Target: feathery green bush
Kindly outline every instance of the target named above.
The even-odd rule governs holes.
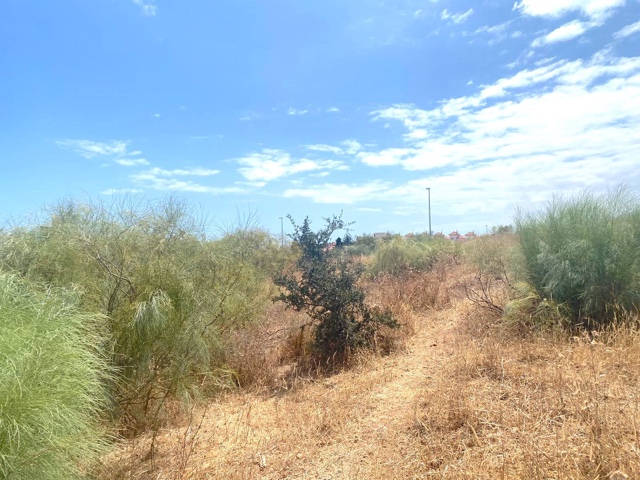
[[[83,310],[102,314],[106,317],[107,331],[105,342],[111,364],[118,372],[118,381],[112,384],[113,414],[134,430],[157,426],[162,419],[166,401],[172,399],[188,401],[202,385],[218,384],[215,372],[225,365],[225,339],[232,330],[254,321],[261,315],[272,293],[269,279],[283,259],[270,253],[281,251],[269,236],[250,226],[241,226],[217,239],[207,237],[206,225],[187,204],[173,197],[155,202],[137,203],[130,201],[110,205],[63,202],[50,211],[48,217],[34,227],[15,229],[0,237],[0,269],[15,272],[26,278],[55,287],[75,288],[81,291],[80,306]]]
[[[515,220],[526,267],[526,280],[537,289],[541,296],[557,304],[564,304],[569,311],[574,325],[585,323],[606,324],[623,315],[637,312],[640,305],[640,200],[623,187],[608,194],[598,195],[588,192],[572,198],[555,197],[543,211],[531,213],[518,212]]]
[[[0,274],[0,478],[20,480],[84,478],[105,445],[103,433],[99,425],[100,416],[106,405],[104,386],[108,373],[106,359],[99,354],[103,338],[100,333],[104,319],[98,315],[82,314],[74,307],[75,299],[70,293],[59,290],[50,290],[45,293],[37,292],[25,282],[12,275]]]
[[[412,272],[425,272],[431,270],[438,260],[448,256],[453,257],[459,256],[462,251],[460,244],[446,240],[428,239],[406,239],[402,237],[397,237],[387,241],[378,243],[367,271],[368,275],[374,277],[378,275],[385,274],[396,276]]]

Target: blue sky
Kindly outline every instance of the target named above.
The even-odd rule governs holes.
[[[256,1],[164,0],[4,0],[0,20],[0,224],[15,221],[63,198],[111,201],[126,194],[150,198],[176,193],[205,210],[213,221],[223,225],[250,211],[258,215],[262,226],[279,233],[281,216],[311,217],[317,226],[322,218],[341,211],[357,232],[424,232],[428,226],[426,187],[430,187],[433,231],[484,231],[486,226],[510,223],[515,208],[537,209],[555,193],[571,194],[589,188],[598,193],[624,182],[636,192],[640,187],[640,2],[636,0],[393,0]]]

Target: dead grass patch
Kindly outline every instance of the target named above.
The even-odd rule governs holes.
[[[458,347],[439,376],[422,391],[416,413],[416,420],[424,443],[430,445],[428,463],[435,466],[429,472],[452,478],[608,478],[612,472],[623,472],[632,479],[640,476],[640,453],[638,441],[638,395],[636,386],[640,375],[639,338],[637,332],[629,330],[611,336],[603,334],[598,342],[562,338],[558,336],[542,336],[506,341],[501,336],[476,338],[461,334]]]
[[[386,300],[381,291],[375,300],[402,311],[414,321],[414,336],[405,338],[405,350],[386,356],[365,354],[354,357],[351,368],[330,376],[295,376],[296,380],[278,388],[228,393],[210,404],[194,437],[197,415],[180,427],[159,431],[153,458],[148,455],[151,437],[143,436],[122,445],[105,463],[100,479],[368,479],[608,479],[640,478],[640,451],[639,426],[640,334],[629,327],[571,337],[561,333],[518,335],[500,328],[494,317],[477,311],[455,284],[462,274],[448,274],[444,281],[449,297],[443,308],[428,308],[420,314],[401,300],[412,297],[410,286],[398,286]],[[297,339],[285,336],[272,361],[295,358]],[[381,284],[367,285],[374,296]],[[286,361],[279,368],[296,365]]]

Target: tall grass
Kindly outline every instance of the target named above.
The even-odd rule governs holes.
[[[414,272],[425,272],[431,270],[437,261],[447,256],[454,257],[461,254],[461,248],[458,244],[445,240],[430,240],[406,239],[399,236],[388,241],[378,243],[369,264],[367,273],[371,276],[376,276],[384,274],[396,276]]]
[[[63,480],[83,478],[103,448],[103,437],[98,423],[99,413],[105,406],[104,381],[107,377],[106,360],[97,352],[102,339],[98,328],[103,319],[96,315],[81,314],[74,308],[72,298],[63,292],[36,293],[25,283],[10,275],[2,274],[0,278],[0,478],[23,480],[40,479]]]
[[[585,323],[606,324],[621,316],[637,313],[640,303],[640,200],[623,187],[608,194],[598,195],[588,192],[572,198],[556,197],[541,211],[532,213],[518,212],[515,221],[521,244],[527,272],[527,279],[543,296],[556,303],[565,305],[571,313],[574,324]]]

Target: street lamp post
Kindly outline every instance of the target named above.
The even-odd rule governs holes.
[[[432,237],[431,216],[430,194],[430,187],[426,187],[426,188],[428,192],[428,205],[429,225],[429,235],[431,239]]]
[[[279,218],[281,221],[281,246],[284,247],[284,232],[283,221],[283,217],[279,217]]]

